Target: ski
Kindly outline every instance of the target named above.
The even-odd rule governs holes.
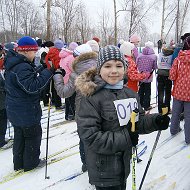
[[[146,184],[145,188],[143,189],[147,190],[155,188],[153,187],[155,186],[164,180],[165,180],[166,176],[167,175],[162,175],[164,176],[161,176],[157,178]]]
[[[174,150],[165,155],[164,158],[167,159],[175,155],[188,147],[190,146],[187,145],[183,145]]]
[[[70,123],[75,122],[75,120],[70,121],[66,120],[59,122],[52,125],[50,128],[58,127],[62,125]],[[46,130],[46,127],[45,128]]]
[[[138,157],[140,157],[145,153],[147,149],[147,145],[138,153]]]
[[[176,182],[174,182],[166,189],[164,190],[171,190],[175,189],[176,185]]]
[[[144,140],[141,142],[137,145],[136,144],[136,148],[138,148],[143,145],[145,144],[145,140]]]
[[[65,131],[62,132],[57,134],[52,135],[48,137],[50,139],[59,135],[65,134],[67,132]],[[40,140],[44,140],[47,139],[47,137],[44,137]]]
[[[64,111],[60,111],[62,112],[50,112],[50,118],[54,116],[56,116],[64,113]],[[45,119],[49,117],[48,116],[47,114],[43,114],[41,118],[41,119]]]
[[[64,181],[68,181],[73,179],[83,174],[85,172],[79,171],[81,172],[77,172],[69,176],[59,180],[60,181],[57,181],[52,184],[48,186],[41,190],[45,190],[58,184]]]
[[[25,172],[23,171],[25,170],[20,170],[15,172],[15,171],[8,174],[9,175],[4,176],[0,182],[0,184],[2,184],[17,178],[18,177],[22,176],[29,173],[37,171],[37,170],[42,168],[46,165],[44,165],[40,167],[37,167],[29,171]],[[67,158],[77,154],[79,153],[78,151],[73,153],[72,153],[59,157],[51,159],[48,163],[48,165],[50,165],[60,161]]]
[[[0,148],[0,152],[6,150],[7,150],[13,147],[13,145],[14,139],[10,139],[7,143],[7,144],[4,145],[4,146]]]
[[[176,134],[177,135],[172,135],[167,138],[160,143],[159,146],[158,145],[156,149],[159,149],[160,148],[168,142],[181,133],[184,129],[183,129]]]

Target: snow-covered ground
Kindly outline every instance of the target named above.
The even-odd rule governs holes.
[[[76,132],[76,122],[64,123],[64,112],[55,112],[54,108],[51,109],[49,149],[49,155],[63,151],[62,153],[58,154],[48,160],[65,156],[65,158],[57,162],[48,165],[47,173],[50,179],[45,179],[45,167],[25,174],[3,183],[0,182],[0,190],[41,190],[45,189],[54,190],[91,190],[95,188],[88,183],[88,174],[87,172],[69,181],[65,181],[66,178],[76,173],[81,172],[81,164],[78,147],[79,138]],[[155,154],[153,156],[148,172],[146,176],[142,190],[152,189],[153,190],[169,190],[168,187],[176,182],[175,190],[190,190],[190,146],[170,157],[166,158],[173,151],[184,145],[184,133],[183,131],[173,139],[161,146],[162,142],[170,136],[169,129],[165,131],[162,131]],[[139,186],[146,166],[157,134],[157,131],[148,135],[141,135],[139,142],[145,140],[145,145],[139,147],[138,152],[140,152],[146,144],[149,148],[141,158],[142,162],[136,164],[136,178],[137,190]],[[13,171],[12,156],[12,149],[7,149],[9,150],[0,151],[0,181],[2,181],[5,176]],[[46,153],[46,148],[47,114],[47,109],[43,111],[42,123],[43,131],[43,138],[41,148],[41,158],[44,158]],[[164,175],[166,175],[165,179],[161,182],[153,187],[150,187],[149,183],[153,180],[158,178]],[[156,102],[156,87],[155,76],[152,85],[152,97],[151,101],[152,103]],[[129,175],[127,182],[127,190],[132,189],[131,181],[133,176]],[[150,112],[155,113],[157,112],[157,107]],[[179,125],[183,128],[184,121]],[[66,150],[65,149],[72,146],[73,148]],[[8,130],[7,132],[7,138],[9,135]],[[11,135],[12,133],[12,127],[11,129]]]
[[[49,155],[73,146],[74,147],[55,156],[50,159],[68,155],[72,153],[77,153],[66,158],[47,166],[47,172],[50,179],[45,179],[45,167],[22,175],[0,185],[0,190],[42,190],[49,186],[47,189],[53,190],[88,190],[95,188],[88,183],[88,174],[85,173],[71,180],[67,181],[62,180],[62,181],[52,186],[51,185],[58,181],[81,171],[81,166],[80,157],[78,151],[78,145],[79,139],[76,130],[76,123],[74,122],[63,124],[64,118],[64,112],[55,112],[54,108],[51,109],[49,149]],[[170,136],[169,130],[162,131],[156,150],[151,163],[142,189],[165,190],[176,181],[176,190],[190,190],[190,147],[187,148],[168,158],[163,158],[171,152],[182,146],[184,143],[184,133],[182,132],[174,138],[164,145],[160,146],[163,141]],[[140,183],[156,137],[157,131],[148,135],[141,135],[139,142],[145,140],[145,145],[143,146],[139,147],[139,152],[146,144],[148,147],[147,152],[140,158],[144,161],[136,164],[136,176],[137,190]],[[0,151],[0,181],[2,181],[4,176],[13,171],[12,156],[12,149],[7,149],[9,150]],[[41,158],[45,157],[46,149],[47,113],[47,110],[44,110],[42,119],[43,137],[41,149]],[[147,188],[150,187],[148,183],[166,174],[166,178],[160,183],[152,188]],[[156,102],[155,95],[156,97],[155,78],[152,84],[152,103]],[[133,177],[130,175],[127,181],[127,190],[132,189],[131,182]],[[157,111],[157,107],[152,110],[152,113]],[[183,122],[181,122],[181,126],[183,129]],[[11,133],[12,135],[12,128]]]

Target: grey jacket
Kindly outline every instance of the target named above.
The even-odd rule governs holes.
[[[93,52],[88,52],[90,53],[86,53],[82,54],[76,58],[72,64],[73,72],[70,74],[69,79],[67,84],[64,84],[64,80],[62,75],[61,74],[57,74],[53,76],[56,92],[57,90],[57,94],[62,98],[66,98],[72,96],[74,93],[76,91],[75,105],[76,107],[76,118],[77,116],[81,98],[81,94],[77,92],[75,86],[75,81],[76,77],[80,75],[82,73],[90,68],[98,66],[96,61],[97,57],[97,53]]]
[[[130,172],[130,161],[132,154],[132,145],[128,130],[130,123],[120,127],[115,107],[113,101],[120,99],[133,98],[137,98],[139,113],[139,120],[136,124],[139,133],[142,134],[149,133],[155,131],[157,128],[155,121],[157,114],[144,115],[144,113],[139,102],[138,94],[128,88],[124,88],[119,90],[104,89],[105,82],[100,77],[96,75],[96,70],[91,70],[85,72],[76,79],[76,88],[83,94],[78,115],[78,130],[80,138],[83,140],[86,150],[86,158],[90,183],[102,187],[116,186],[126,181],[127,178]]]

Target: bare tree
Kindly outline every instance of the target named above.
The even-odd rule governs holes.
[[[99,20],[97,29],[98,28],[99,28],[100,34],[102,40],[101,41],[102,45],[104,46],[108,44],[110,44],[110,36],[112,36],[114,32],[114,30],[115,29],[111,28],[112,24],[112,22],[110,18],[110,14],[108,10],[106,12],[105,8],[103,8],[101,13],[99,15]]]
[[[60,18],[60,22],[62,26],[63,30],[63,32],[62,36],[64,36],[65,43],[66,41],[67,43],[69,38],[68,33],[70,28],[72,24],[74,18],[76,14],[77,10],[76,0],[59,0],[55,1],[54,5],[55,7],[59,7],[61,10]]]
[[[21,8],[20,15],[22,19],[20,19],[20,25],[24,32],[24,35],[35,36],[36,36],[37,32],[38,34],[40,30],[43,26],[41,20],[41,14],[40,16],[39,12],[33,4],[29,2],[23,2],[25,3],[21,5]]]
[[[6,15],[8,24],[6,25],[9,25],[13,40],[16,40],[18,36],[19,20],[21,19],[20,16],[21,6],[23,3],[23,1],[21,0],[9,0],[4,2],[5,4]]]
[[[76,23],[77,31],[78,29],[82,42],[84,43],[90,34],[90,26],[87,14],[86,13],[86,9],[85,5],[81,3],[78,7],[77,11],[77,15],[76,18],[77,18]]]

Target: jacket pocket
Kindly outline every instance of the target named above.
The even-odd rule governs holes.
[[[118,152],[118,153],[111,155],[103,155],[99,154],[97,155],[96,164],[97,168],[100,173],[100,178],[115,178],[115,177],[120,175],[124,170],[123,155],[123,153]]]

